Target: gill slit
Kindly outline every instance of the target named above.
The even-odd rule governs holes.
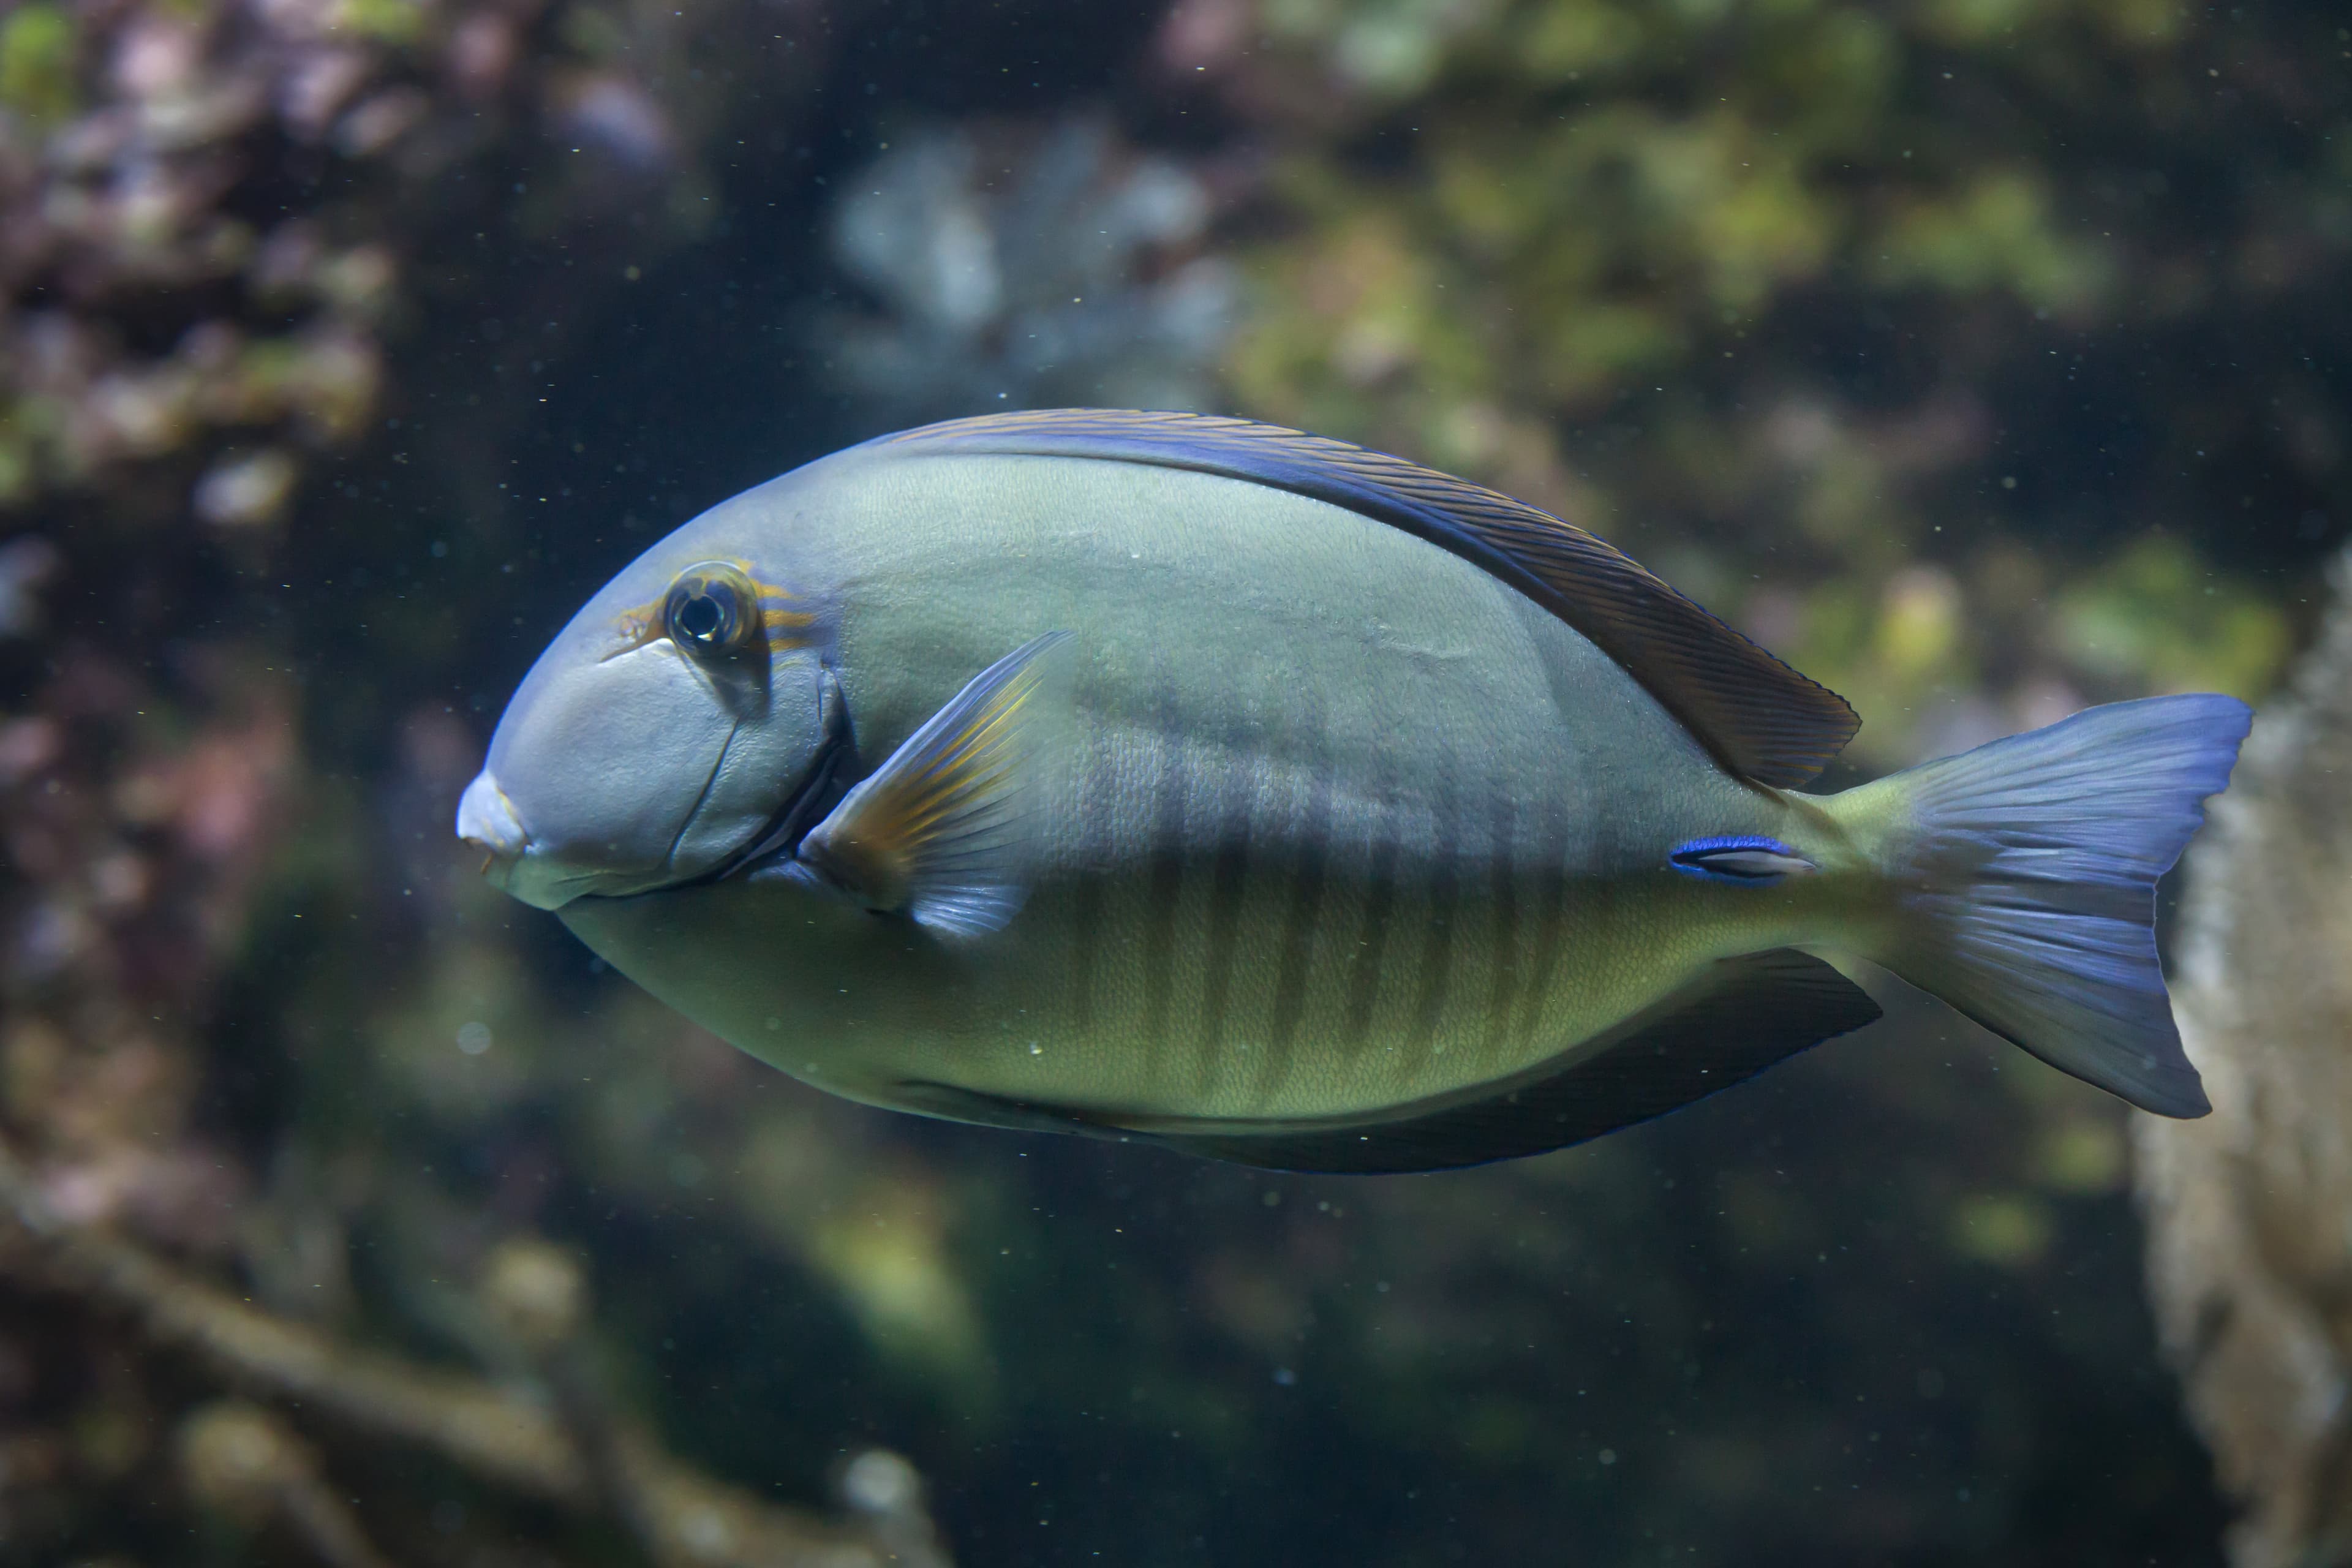
[[[726,757],[741,730],[741,722],[738,721],[730,726],[730,734],[721,748],[692,806],[682,819],[668,847],[662,863],[665,868],[675,868],[677,850],[686,832],[693,824],[712,791]]]
[[[856,745],[845,700],[839,696],[837,681],[829,668],[821,670],[819,706],[822,737],[817,753],[799,788],[786,796],[758,835],[734,856],[718,865],[700,880],[716,882],[746,873],[756,874],[774,865],[790,861],[803,837],[830,813],[846,793],[844,773],[855,772]]]

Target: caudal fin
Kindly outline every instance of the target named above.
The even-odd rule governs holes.
[[[1888,777],[1844,796],[1885,826],[1888,866],[1902,902],[1885,950],[1872,957],[2048,1063],[2158,1114],[2191,1118],[2210,1110],[2197,1072],[2183,1051],[2160,970],[2153,931],[2155,885],[2203,821],[2202,800],[2224,788],[2252,718],[2245,704],[2222,695],[2187,695],[2116,703]]]

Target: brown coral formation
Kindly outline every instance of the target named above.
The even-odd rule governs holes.
[[[2208,1080],[2215,1112],[2197,1123],[2138,1120],[2139,1183],[2150,1228],[2150,1280],[2167,1347],[2184,1376],[2192,1414],[2216,1456],[2222,1481],[2247,1507],[2230,1536],[2236,1568],[2321,1568],[2352,1562],[2352,555],[2336,572],[2337,603],[2322,640],[2300,666],[2291,698],[2263,710],[2227,794],[2189,860],[2193,881],[2175,1002],[2188,1046]]]
[[[663,1451],[648,1435],[608,1410],[580,1368],[568,1365],[583,1288],[576,1266],[543,1244],[519,1240],[493,1254],[479,1288],[489,1313],[513,1323],[518,1347],[539,1363],[545,1384],[512,1380],[502,1385],[345,1346],[306,1326],[277,1320],[133,1245],[65,1223],[7,1153],[0,1151],[0,1205],[11,1225],[0,1240],[0,1271],[16,1287],[58,1293],[127,1321],[155,1351],[193,1358],[214,1375],[367,1438],[422,1447],[478,1479],[595,1517],[615,1515],[657,1568],[947,1568],[911,1471],[897,1456],[871,1449],[850,1464],[841,1489],[855,1517],[836,1523],[712,1481]],[[174,1436],[178,1470],[190,1502],[252,1532],[280,1527],[333,1568],[386,1568],[359,1518],[326,1475],[317,1451],[283,1415],[239,1399],[203,1404],[181,1420]]]
[[[392,342],[475,264],[456,248],[564,236],[621,217],[640,261],[709,222],[694,155],[729,100],[649,89],[666,76],[701,78],[695,51],[730,48],[743,15],[712,25],[711,6],[550,6],[545,0],[257,0],[199,5],[37,0],[0,18],[0,516],[60,494],[95,494],[151,519],[188,515],[232,530],[278,521],[317,457],[352,448],[384,400]],[[535,310],[565,318],[623,282],[615,267],[594,282],[549,278],[532,291]],[[763,72],[772,89],[799,88],[823,51],[814,47]]]
[[[414,181],[463,153],[428,122],[433,91],[497,94],[494,73],[463,70],[461,39],[524,20],[489,11],[446,20],[418,4],[282,4],[237,7],[29,5],[0,25],[0,209],[8,215],[0,252],[0,290],[15,308],[0,315],[0,504],[101,483],[119,466],[173,459],[196,472],[184,502],[215,524],[245,525],[273,521],[289,500],[299,451],[347,443],[366,423],[382,383],[381,331],[399,266],[386,235],[363,234],[320,188],[389,172]],[[273,202],[257,198],[285,172],[296,174]]]

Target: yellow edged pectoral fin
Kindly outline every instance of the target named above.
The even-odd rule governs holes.
[[[1048,656],[1071,636],[1058,631],[1041,636],[989,667],[898,748],[803,840],[795,857],[795,872],[878,910],[901,914],[943,933],[970,936],[1001,929],[1017,913],[1026,894],[1037,828],[1034,791],[1040,726],[1040,691],[1051,665]]]

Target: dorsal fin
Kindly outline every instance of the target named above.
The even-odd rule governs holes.
[[[1813,779],[1858,729],[1859,720],[1842,698],[1800,674],[1600,538],[1539,510],[1466,481],[1344,442],[1244,420],[1189,414],[1075,409],[1009,413],[948,422],[878,438],[866,447],[904,453],[982,453],[1092,458],[1193,470],[1244,479],[1341,506],[1422,538],[1486,570],[1565,621],[1625,668],[1727,768],[1740,776],[1778,787],[1799,787]]]

